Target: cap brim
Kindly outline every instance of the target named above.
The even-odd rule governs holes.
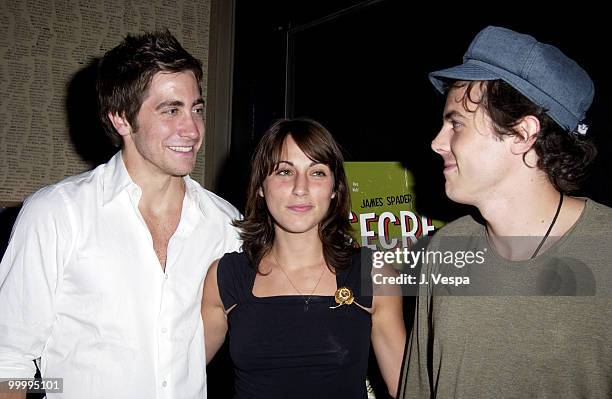
[[[503,78],[500,75],[472,63],[468,60],[466,63],[453,67],[429,73],[428,77],[433,85],[440,93],[444,93],[444,87],[445,79],[456,80],[474,81],[479,80],[494,80]]]
[[[501,68],[477,60],[469,59],[464,63],[460,65],[439,71],[431,72],[428,76],[431,82],[440,93],[444,94],[444,90],[445,80],[483,81],[496,80],[498,79],[503,80],[534,103],[544,108],[549,116],[563,128],[571,131],[576,128],[579,120],[561,104],[544,92],[523,78]],[[553,110],[556,112],[549,112]]]

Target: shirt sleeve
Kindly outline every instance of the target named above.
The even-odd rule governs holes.
[[[242,241],[239,235],[238,229],[232,226],[228,226],[223,243],[223,249],[221,255],[234,252],[242,252]]]
[[[237,228],[232,225],[230,228],[226,242],[225,253],[238,252],[242,252],[242,241],[240,237],[240,233],[238,228]],[[236,210],[236,214],[233,220],[242,220],[244,216]]]
[[[32,378],[36,372],[33,360],[39,358],[51,332],[55,316],[55,301],[60,284],[63,267],[70,255],[70,244],[72,235],[71,220],[63,195],[52,189],[43,189],[27,200],[18,216],[12,231],[9,243],[0,265],[0,378]]]
[[[422,291],[428,290],[420,290],[419,294],[416,299],[417,304],[412,331],[410,335],[402,378],[399,397],[404,399],[413,398],[431,398],[429,364],[429,339],[430,335],[429,326],[429,305],[431,297]]]

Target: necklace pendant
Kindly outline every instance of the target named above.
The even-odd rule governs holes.
[[[307,312],[308,310],[309,301],[307,298],[304,302],[304,312]]]

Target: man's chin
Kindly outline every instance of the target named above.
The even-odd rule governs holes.
[[[445,193],[448,198],[452,201],[461,204],[465,204],[469,205],[470,203],[469,199],[464,195],[455,187],[453,187],[447,182],[445,186]]]
[[[178,171],[172,174],[175,177],[181,177],[181,178],[186,176],[192,173],[193,169],[192,169],[188,171]]]
[[[180,176],[184,176],[189,174],[193,172],[197,163],[195,157],[191,159],[187,161],[188,160],[183,160],[183,162],[176,163],[173,165],[168,165],[172,167],[173,167],[175,173]]]
[[[195,170],[195,165],[188,167],[176,168],[170,171],[170,174],[175,177],[183,177],[188,175],[193,172],[194,168]]]

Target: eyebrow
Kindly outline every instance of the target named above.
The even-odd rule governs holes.
[[[182,101],[178,100],[167,100],[169,101],[164,101],[159,104],[155,107],[155,111],[166,107],[182,107],[185,105]],[[204,104],[204,100],[202,98],[198,98],[192,103],[192,107],[200,104]]]
[[[280,160],[282,161],[277,162],[277,168],[281,163],[285,163],[288,164],[292,166],[294,166],[293,162],[285,160]],[[322,162],[312,161],[309,167],[320,164],[324,164]]]
[[[443,117],[444,120],[450,120],[457,117],[465,119],[466,117],[459,112],[455,110],[451,110],[453,111],[446,112]]]

